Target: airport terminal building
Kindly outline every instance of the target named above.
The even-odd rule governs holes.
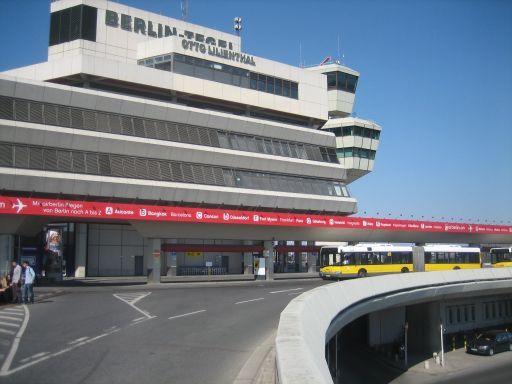
[[[310,68],[292,66],[242,52],[241,37],[105,0],[57,0],[51,2],[48,61],[0,73],[0,195],[115,203],[133,203],[163,206],[348,216],[357,212],[357,200],[350,194],[348,184],[372,171],[382,129],[376,123],[351,116],[359,73],[334,61]],[[227,225],[212,231],[209,227],[169,225],[136,221],[73,221],[0,215],[1,249],[0,272],[6,272],[11,257],[28,258],[41,270],[61,268],[69,277],[146,275],[152,253],[157,247],[162,253],[160,268],[163,275],[202,274],[207,266],[222,274],[253,274],[254,262],[270,244],[277,251],[275,272],[310,271],[316,266],[314,237],[286,237],[286,233],[241,235]]]

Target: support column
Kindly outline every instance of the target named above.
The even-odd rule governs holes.
[[[298,251],[294,253],[295,268],[295,272],[302,272],[302,252]],[[297,247],[301,247],[302,245],[302,241],[294,241],[294,245]]]
[[[11,263],[14,258],[14,251],[15,239],[14,235],[10,234],[0,234],[0,276],[4,276],[9,272],[11,267]]]
[[[425,258],[424,243],[416,243],[412,250],[413,254],[413,268],[414,272],[424,272],[425,270]]]
[[[147,244],[145,247],[145,256],[147,268],[148,284],[159,284],[161,281],[161,257],[162,253],[161,248],[161,239],[147,239]]]
[[[244,267],[242,271],[243,274],[254,274],[254,267],[253,256],[252,252],[244,252],[243,255],[243,261]],[[253,245],[253,241],[246,240],[245,242],[244,240],[244,245]]]
[[[318,253],[312,252],[308,252],[307,255],[307,262],[308,268],[307,272],[309,273],[313,273],[317,272],[316,269],[317,260],[318,256]],[[314,245],[314,242],[312,242],[312,245]],[[309,244],[311,242],[308,242],[308,246]]]
[[[266,276],[266,280],[273,280],[274,270],[274,251],[273,242],[271,241],[264,241],[264,249],[263,253],[265,260]]]
[[[75,269],[74,276],[80,278],[86,277],[87,248],[88,246],[88,223],[76,223],[75,226],[75,264]]]

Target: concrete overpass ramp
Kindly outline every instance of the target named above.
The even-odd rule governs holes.
[[[390,275],[360,279],[330,284],[305,293],[293,300],[281,314],[276,340],[276,361],[279,383],[285,384],[316,383],[333,383],[333,376],[339,376],[336,382],[343,382],[343,372],[329,367],[326,358],[326,344],[348,324],[362,316],[393,308],[408,306],[417,308],[419,304],[432,302],[492,295],[494,300],[499,296],[512,294],[512,268],[494,269],[464,270]],[[439,316],[434,323],[439,335]],[[425,333],[436,331],[426,327]],[[430,313],[424,313],[423,317],[428,317]]]

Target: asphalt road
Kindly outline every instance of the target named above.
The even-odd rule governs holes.
[[[161,287],[134,287],[130,289],[120,287],[78,288],[35,304],[0,309],[0,329],[6,328],[11,333],[0,333],[0,382],[21,383],[124,383],[232,383],[242,367],[257,346],[264,341],[277,326],[280,313],[291,299],[302,292],[326,283],[317,279],[267,282],[222,283],[171,285]],[[1,321],[11,324],[2,326]]]

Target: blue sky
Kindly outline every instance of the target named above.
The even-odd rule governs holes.
[[[231,32],[233,16],[243,17],[242,49],[255,55],[295,65],[299,64],[299,45],[302,45],[302,59],[306,65],[318,64],[325,57],[338,55],[338,35],[345,64],[361,72],[354,111],[360,117],[376,121],[384,128],[374,172],[352,184],[349,190],[359,201],[360,214],[370,216],[420,218],[502,223],[511,224],[512,218],[512,0],[355,0],[329,1],[281,0],[207,1],[189,0],[189,22]],[[46,60],[48,38],[49,0],[0,0],[0,41],[3,51],[0,61],[0,71]],[[181,17],[180,0],[122,0],[123,3],[177,18]]]

